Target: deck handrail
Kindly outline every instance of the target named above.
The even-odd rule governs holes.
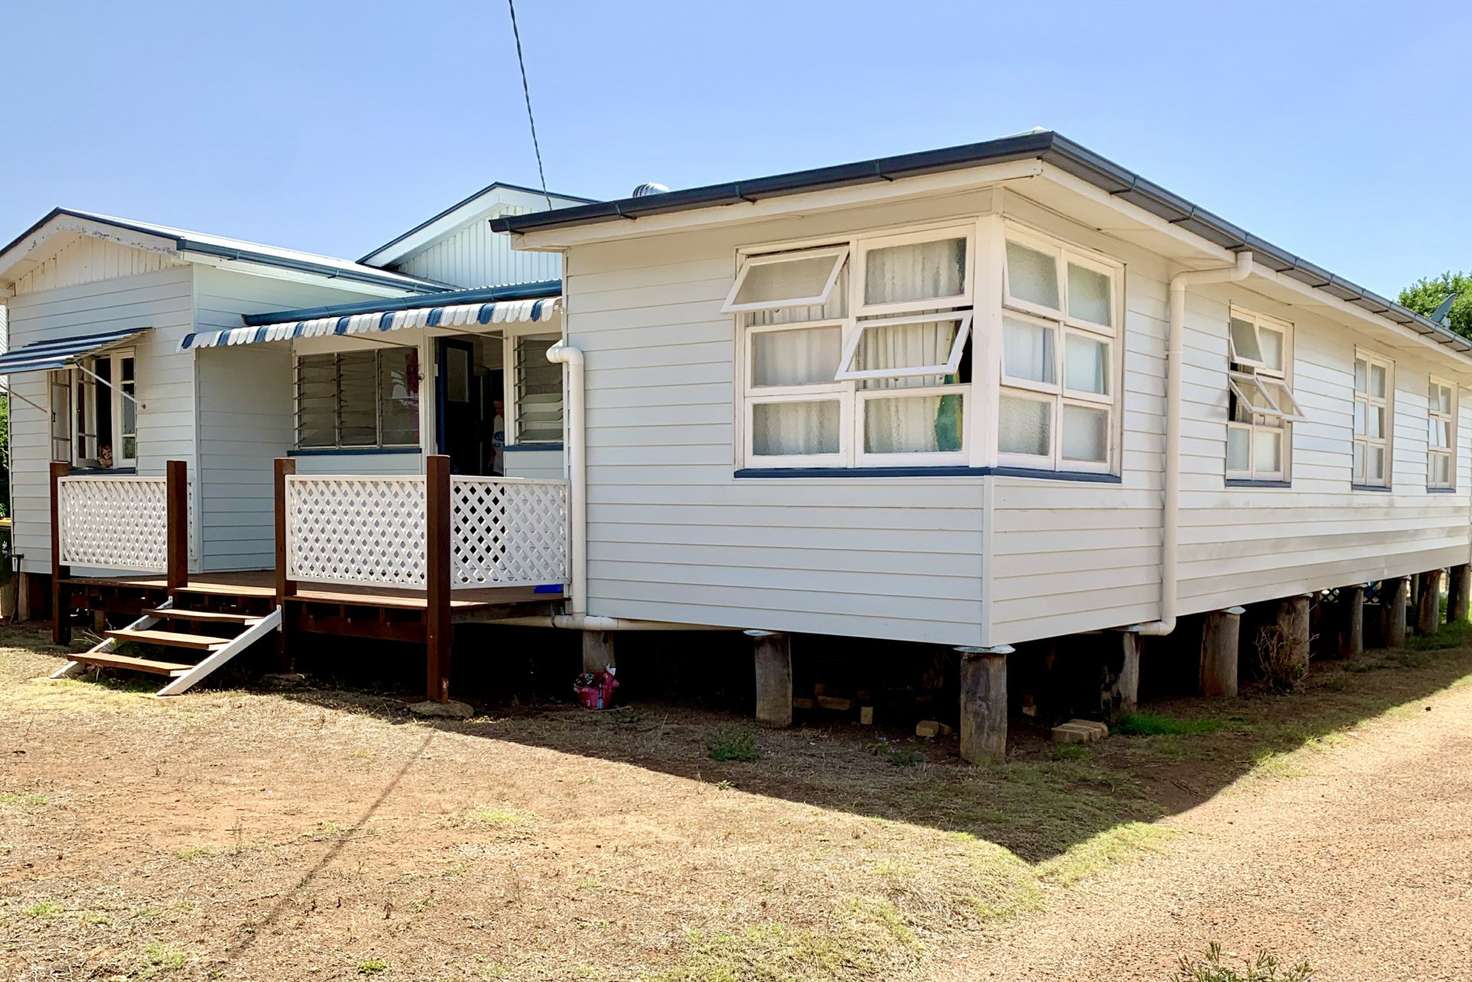
[[[284,474],[286,580],[403,589],[426,589],[426,530],[429,488],[425,476],[309,475]],[[568,573],[568,488],[565,480],[456,476],[450,479],[449,503],[451,515],[450,584],[452,589],[565,584]]]
[[[170,572],[169,523],[170,482],[166,475],[152,476],[86,474],[57,477],[57,537],[60,565],[118,571],[166,573]],[[192,506],[186,485],[182,496],[186,503],[185,527],[190,554],[194,549]]]

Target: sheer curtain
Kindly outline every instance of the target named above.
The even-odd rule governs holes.
[[[751,334],[751,387],[758,395],[762,388],[831,384],[841,355],[842,329],[836,325],[783,331],[762,331]],[[839,453],[840,404],[837,395],[830,399],[757,403],[752,408],[752,452],[759,455],[801,455]]]
[[[863,399],[865,452],[876,453],[935,452],[960,449],[960,396],[933,395],[906,396],[897,391],[893,397]],[[854,366],[860,370],[891,369],[946,362],[958,324],[948,321],[870,327],[861,336]],[[860,383],[862,390],[899,390],[930,387],[945,384],[946,376],[931,375],[868,379]]]

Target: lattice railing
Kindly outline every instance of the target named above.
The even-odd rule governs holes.
[[[451,484],[452,526],[451,532],[452,588],[565,584],[568,573],[568,489],[565,481],[474,477],[454,477]]]
[[[290,476],[286,477],[287,547],[287,578],[299,581],[414,589],[425,588],[426,548],[426,490],[424,477]],[[565,584],[568,576],[568,493],[566,481],[457,477],[451,481],[451,585],[455,588]]]
[[[164,572],[167,568],[167,485],[165,477],[108,476],[78,476],[58,478],[58,535],[61,565],[142,572]]]
[[[287,476],[285,488],[287,523],[287,577],[292,580],[399,588],[423,588],[425,583],[426,514],[425,481],[420,477],[298,476]]]

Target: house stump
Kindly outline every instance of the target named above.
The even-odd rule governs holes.
[[[1441,623],[1440,594],[1441,569],[1424,572],[1420,576],[1420,586],[1418,599],[1417,632],[1425,637],[1436,633]]]
[[[1310,598],[1307,594],[1280,599],[1277,615],[1277,624],[1283,635],[1283,642],[1287,647],[1286,656],[1289,662],[1297,666],[1306,674],[1310,656]]]
[[[1339,592],[1339,609],[1338,654],[1342,657],[1351,657],[1362,653],[1364,649],[1364,615],[1363,611],[1364,589],[1360,584],[1355,586],[1341,588]]]
[[[755,716],[759,724],[772,727],[783,728],[791,726],[793,721],[793,688],[791,642],[789,635],[763,631],[746,631],[754,640],[755,686]]]
[[[1118,712],[1123,713],[1133,712],[1137,708],[1140,677],[1140,636],[1134,632],[1124,632],[1120,634],[1122,653],[1121,667],[1115,683],[1115,705]]]
[[[582,658],[582,671],[586,673],[596,673],[605,672],[616,667],[614,634],[609,632],[585,630],[581,632]]]
[[[1241,615],[1246,611],[1239,606],[1208,612],[1205,616],[1201,643],[1199,682],[1202,695],[1208,698],[1230,698],[1238,695],[1239,652]]]
[[[1399,648],[1405,646],[1407,633],[1407,617],[1410,593],[1410,580],[1407,576],[1382,581],[1380,591],[1382,604],[1385,609],[1383,620],[1384,624],[1384,645],[1389,648]]]
[[[1447,622],[1452,624],[1467,620],[1472,608],[1472,566],[1461,564],[1449,568]]]
[[[965,647],[960,649],[960,752],[963,759],[975,764],[1005,760],[1008,717],[1006,655],[1012,650],[1007,647],[987,649]]]

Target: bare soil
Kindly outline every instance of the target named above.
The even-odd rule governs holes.
[[[1472,964],[1472,649],[1370,654],[1352,662],[1316,662],[1307,691],[1214,704],[1192,701],[1146,707],[1193,731],[1113,737],[1096,747],[1058,750],[1025,734],[1007,765],[976,770],[958,762],[953,740],[928,743],[847,723],[757,734],[758,760],[714,762],[707,747],[712,735],[747,728],[745,719],[673,705],[641,704],[598,715],[567,706],[485,709],[467,722],[416,721],[398,700],[363,692],[204,690],[166,701],[119,681],[45,680],[61,656],[34,633],[0,632],[0,979],[655,979],[1170,979],[1176,960],[1216,942],[1245,956],[1265,947],[1289,961],[1309,960],[1320,979],[1465,979]]]

